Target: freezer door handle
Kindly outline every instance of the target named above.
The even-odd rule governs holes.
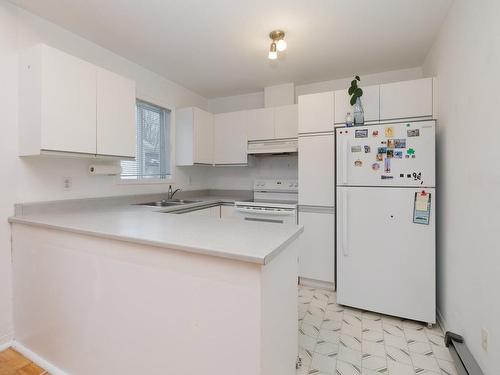
[[[342,243],[343,253],[344,257],[349,255],[348,236],[348,214],[347,210],[348,200],[348,193],[345,189],[342,192]]]
[[[343,138],[342,143],[342,154],[341,152],[342,158],[342,183],[345,184],[347,183],[347,149],[348,143],[346,138]]]

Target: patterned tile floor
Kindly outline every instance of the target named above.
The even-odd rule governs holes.
[[[300,286],[298,306],[299,318],[299,351],[303,366],[297,370],[297,375],[434,375],[458,375],[448,350],[444,344],[444,334],[438,325],[429,330],[425,324],[355,309],[336,304],[336,296],[334,292]]]

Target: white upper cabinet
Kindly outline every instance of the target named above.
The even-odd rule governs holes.
[[[287,105],[276,107],[274,109],[274,121],[275,133],[274,138],[278,139],[287,138],[297,138],[298,134],[298,105],[295,104],[291,105]]]
[[[39,44],[20,53],[19,120],[19,147],[21,156],[60,153],[94,156],[101,153],[105,155],[135,157],[135,131],[130,130],[133,124],[135,130],[135,90],[133,82],[109,72],[102,71],[96,66],[46,45]],[[101,127],[98,131],[98,121]]]
[[[41,44],[22,52],[20,59],[19,115],[20,127],[20,155],[39,155],[45,151],[90,154],[96,154],[96,69],[93,65],[52,48]]]
[[[196,163],[203,164],[213,164],[213,136],[214,132],[213,123],[213,114],[195,107],[193,110],[194,114],[194,142],[195,144],[194,155]]]
[[[246,124],[246,117],[244,111],[224,113],[214,115],[214,164],[219,165],[242,164],[247,165],[247,147]]]
[[[433,78],[425,78],[423,79],[413,80],[380,85],[380,119],[383,120],[424,117],[429,117],[433,115]]]
[[[136,153],[136,132],[135,109],[136,98],[135,89],[135,82],[125,78],[107,70],[99,68],[97,71],[97,154],[116,156],[122,156],[134,158]]]
[[[247,135],[249,141],[257,140],[261,140],[274,139],[275,132],[274,131],[274,108],[261,108],[252,110],[244,111],[246,115]]]
[[[334,91],[326,92],[299,96],[298,101],[298,112],[299,134],[312,133],[333,131],[334,127],[334,117],[335,113],[334,108]]]
[[[334,176],[335,166],[335,138],[333,134],[324,134],[322,135],[300,136],[298,143],[299,147],[298,154],[298,170],[299,190],[298,197],[300,205],[304,205],[330,207],[334,207],[335,197],[334,192],[335,180]]]
[[[379,84],[374,86],[367,86],[365,87],[361,86],[363,93],[361,100],[364,112],[364,116],[365,122],[376,121],[380,120],[380,88]],[[350,103],[350,97],[347,89],[335,91],[335,124],[345,124],[345,119],[348,112],[353,113],[353,109]]]
[[[180,166],[184,166],[200,164],[204,164],[213,165],[213,159],[214,129],[213,119],[213,115],[210,113],[195,107],[189,107],[176,110],[175,114],[176,128],[175,134],[176,142],[176,165]]]

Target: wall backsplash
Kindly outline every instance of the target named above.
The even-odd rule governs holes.
[[[254,180],[258,178],[298,178],[298,155],[294,155],[257,156],[249,156],[249,167],[208,167],[211,169],[206,174],[210,188],[219,189],[252,189]]]

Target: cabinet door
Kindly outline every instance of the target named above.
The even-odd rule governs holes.
[[[60,51],[45,46],[42,50],[41,79],[41,106],[42,110],[41,146],[42,150],[49,150],[92,154],[96,154],[96,67],[91,64]]]
[[[248,140],[260,140],[273,139],[275,135],[274,128],[274,108],[263,108],[259,109],[245,111],[246,116],[247,132]]]
[[[213,115],[210,113],[195,107],[193,108],[194,134],[194,164],[213,164],[213,144],[214,140],[213,129]]]
[[[135,95],[135,82],[104,69],[98,68],[97,73],[97,154],[131,157],[135,157],[136,151],[136,132],[135,109],[136,96]]]
[[[221,212],[220,213],[222,219],[233,217],[235,211],[234,206],[221,205],[220,208]]]
[[[225,164],[247,164],[247,141],[246,132],[245,115],[243,111],[224,113],[214,115],[214,164],[224,165]]]
[[[299,96],[298,101],[298,119],[299,133],[311,133],[333,131],[334,125],[334,91],[307,95]]]
[[[303,136],[299,137],[298,168],[299,190],[299,205],[322,206],[333,207],[335,198],[334,193],[334,179],[335,161],[334,157],[335,151],[335,141],[333,134],[323,135]]]
[[[431,77],[423,79],[385,84],[380,86],[380,119],[384,120],[433,116],[433,81]]]
[[[213,206],[215,207],[210,207],[193,211],[182,214],[180,215],[196,216],[201,217],[205,217],[220,218],[220,207],[222,206]]]
[[[299,276],[310,279],[333,283],[335,276],[335,255],[334,251],[335,229],[335,215],[332,213],[299,212],[299,225],[304,225],[304,233],[298,238],[299,252]]]
[[[362,105],[363,105],[365,121],[378,121],[380,117],[379,105],[380,95],[380,85],[363,87],[363,95],[361,98]],[[345,124],[345,119],[348,111],[353,115],[353,109],[350,103],[350,97],[347,90],[341,90],[335,91],[335,124]]]
[[[298,135],[298,105],[288,105],[276,107],[274,109],[274,118],[275,134],[275,138],[279,139],[282,138],[296,138]]]

